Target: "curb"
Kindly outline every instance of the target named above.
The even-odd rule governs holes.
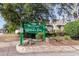
[[[41,52],[67,52],[78,51],[70,46],[54,46],[50,45],[48,46],[44,45],[40,46],[19,46],[19,44],[17,44],[16,47],[17,52],[22,53],[27,53],[38,52],[36,53]]]

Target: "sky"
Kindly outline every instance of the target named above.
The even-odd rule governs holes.
[[[2,17],[0,15],[0,29],[4,27],[2,26],[6,23]]]

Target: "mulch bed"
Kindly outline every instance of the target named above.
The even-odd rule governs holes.
[[[49,40],[49,44],[52,45],[57,46],[66,45],[64,46],[69,45],[79,45],[79,40],[72,40],[74,39],[70,40],[66,40],[58,41],[51,39],[53,40]],[[31,45],[32,46],[39,45],[37,46],[41,45],[45,45],[46,44],[44,40],[41,44],[41,42],[34,42],[36,43]],[[24,43],[23,47],[24,46],[31,46],[28,44],[29,45],[25,45],[28,43]]]
[[[79,45],[79,40],[63,40],[58,42],[58,41],[51,40],[50,44],[55,45]]]
[[[55,40],[50,40],[50,44],[55,45],[55,46],[62,45],[62,43],[58,42]]]

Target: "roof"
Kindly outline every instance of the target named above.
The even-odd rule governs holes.
[[[65,25],[67,23],[63,20],[58,20],[57,22],[56,20],[56,25]]]

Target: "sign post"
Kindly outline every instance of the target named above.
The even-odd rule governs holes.
[[[43,34],[43,39],[44,41],[46,37],[45,36],[46,32],[45,34],[45,24],[44,23],[34,22],[25,22],[21,23],[20,36],[20,45],[23,45],[24,37],[24,32],[29,33],[35,33],[42,32]]]
[[[44,41],[46,37],[45,34],[46,34],[45,31],[45,25],[43,25],[43,39]]]
[[[20,45],[23,45],[24,36],[23,31],[23,25],[24,24],[20,23]]]

